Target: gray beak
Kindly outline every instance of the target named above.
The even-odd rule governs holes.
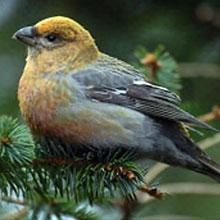
[[[29,26],[19,29],[17,32],[16,31],[12,37],[12,39],[15,39],[20,41],[28,45],[28,46],[32,46],[36,45],[36,29],[32,26]]]

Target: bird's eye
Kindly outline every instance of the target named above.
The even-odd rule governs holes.
[[[58,40],[58,36],[54,34],[50,34],[44,37],[50,42],[54,42]]]

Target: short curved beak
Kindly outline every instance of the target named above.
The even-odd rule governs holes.
[[[16,31],[12,37],[12,39],[15,39],[20,41],[28,45],[28,46],[32,46],[36,45],[36,29],[32,26],[29,26],[19,29],[17,32]]]

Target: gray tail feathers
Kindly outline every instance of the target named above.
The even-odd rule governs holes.
[[[163,157],[157,159],[163,162],[176,166],[180,166],[208,176],[214,179],[220,183],[220,166],[210,159],[208,155],[204,152],[187,136],[179,129],[179,124],[175,123],[167,122],[163,120],[160,124],[161,128],[160,132],[163,134],[163,139],[158,137],[157,142],[158,140],[158,145],[162,143],[164,144],[163,151],[160,153]],[[172,148],[170,142],[165,139],[165,137],[172,141]]]
[[[201,168],[197,169],[199,170],[194,170],[200,173],[204,174],[212,178],[216,181],[220,183],[220,166],[216,163],[210,159],[206,157],[202,157],[199,159],[200,165],[201,163]]]
[[[187,141],[189,145],[185,146],[187,147],[185,151],[185,153],[186,153],[191,156],[195,163],[189,163],[188,166],[189,164],[188,168],[199,173],[206,175],[210,177],[216,181],[220,183],[220,165],[219,165],[215,162],[204,152],[195,144],[189,139]],[[189,152],[188,150],[191,148],[191,149]]]
[[[186,118],[183,118],[183,123],[185,120],[185,122],[196,126],[197,127],[207,129],[215,132],[219,132],[219,130],[204,122],[196,118],[188,113],[184,114],[186,115]]]
[[[189,139],[188,140],[188,144],[185,149],[184,148],[186,154],[190,156],[194,162],[186,164],[186,166],[185,167],[190,169],[194,171],[205,175],[210,177],[216,181],[220,183],[220,166],[215,162],[204,152],[195,144]],[[191,150],[188,149],[192,148],[191,149]]]

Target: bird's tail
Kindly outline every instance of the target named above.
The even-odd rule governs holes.
[[[201,157],[200,159],[199,157],[199,162],[201,165],[202,166],[197,169],[195,169],[195,171],[206,175],[212,178],[216,181],[220,183],[220,166],[216,163],[207,157]]]
[[[165,129],[163,130],[163,134],[170,139],[171,139],[174,144],[173,152],[172,153],[165,162],[172,165],[181,166],[194,171],[205,175],[210,177],[218,182],[220,182],[220,165],[219,165],[212,160],[205,152],[186,135],[178,129],[177,125],[171,124],[173,125],[169,125],[167,123]]]
[[[183,167],[190,170],[203,174],[210,177],[220,183],[220,166],[216,163],[196,144],[192,141],[190,137],[180,129],[180,125],[177,123],[173,123],[170,121],[161,121],[157,120],[160,126],[160,132],[161,136],[157,136],[157,139],[155,139],[155,151],[150,152],[153,155],[150,155],[151,159],[159,161],[175,166]],[[147,156],[149,156],[149,151]]]
[[[220,183],[220,165],[219,165],[215,162],[203,151],[194,143],[187,137],[185,137],[185,142],[187,145],[183,148],[181,149],[183,153],[184,153],[191,157],[192,158],[192,162],[186,163],[186,165],[185,167],[190,169],[194,171],[205,175],[210,177],[216,181]]]

